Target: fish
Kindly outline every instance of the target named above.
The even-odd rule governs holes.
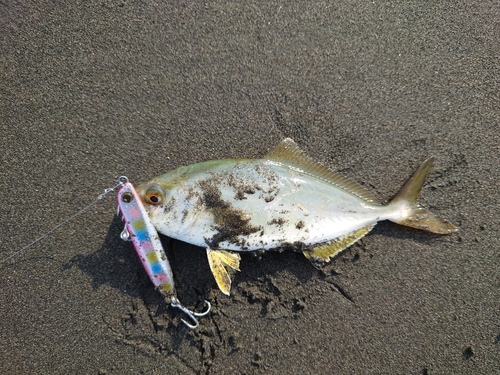
[[[240,252],[276,250],[290,250],[302,253],[318,268],[332,260],[335,256],[370,232],[377,222],[387,220],[406,226],[438,234],[449,234],[457,231],[457,227],[448,221],[440,218],[418,204],[417,199],[426,177],[431,169],[434,159],[430,158],[423,163],[389,203],[381,204],[378,198],[363,186],[332,171],[308,157],[291,138],[286,138],[276,147],[260,159],[230,159],[206,161],[178,168],[137,186],[137,192],[155,229],[163,235],[206,249],[209,267],[221,292],[229,296],[233,274],[240,269]]]

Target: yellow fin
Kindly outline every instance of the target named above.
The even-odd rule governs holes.
[[[425,179],[429,173],[435,158],[429,158],[418,168],[389,204],[402,212],[407,213],[399,219],[390,219],[399,224],[427,231],[438,234],[449,234],[457,231],[458,228],[446,220],[437,217],[426,209],[419,206],[417,200],[419,194],[422,188]]]
[[[379,203],[378,199],[374,194],[355,182],[351,181],[340,175],[331,171],[325,167],[309,158],[297,145],[291,138],[286,138],[275,148],[262,158],[283,164],[304,173],[325,181],[346,191],[370,203]]]
[[[234,270],[239,271],[240,254],[230,252],[223,250],[214,250],[207,248],[207,255],[210,268],[219,288],[224,294],[229,295],[232,281],[231,277]]]
[[[304,252],[304,255],[312,262],[314,266],[318,267],[330,261],[334,256],[354,243],[360,239],[369,232],[373,227],[373,225],[358,229],[345,235],[339,237],[326,243],[320,244],[310,250]]]

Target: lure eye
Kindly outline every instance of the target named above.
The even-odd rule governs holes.
[[[133,194],[129,192],[126,192],[122,194],[121,198],[123,202],[128,203],[132,202],[134,198],[134,196]]]
[[[145,198],[146,203],[153,205],[158,205],[162,203],[163,197],[163,193],[162,189],[157,186],[152,186],[146,191]]]

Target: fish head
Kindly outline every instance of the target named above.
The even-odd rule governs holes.
[[[140,185],[136,189],[138,194],[145,208],[150,219],[157,231],[165,235],[173,237],[179,232],[184,224],[188,224],[186,221],[186,214],[189,210],[188,206],[190,199],[194,199],[194,195],[187,196],[184,176],[179,177],[178,173],[168,173]]]
[[[154,181],[153,181],[139,185],[136,189],[139,196],[153,224],[157,221],[160,216],[164,219],[168,219],[164,214],[168,214],[168,210],[165,210],[167,204],[171,199],[171,189],[169,189],[159,181]]]

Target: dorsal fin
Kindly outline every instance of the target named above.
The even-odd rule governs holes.
[[[357,183],[349,180],[336,173],[329,170],[325,167],[309,158],[297,145],[291,138],[285,138],[279,145],[264,156],[263,158],[285,165],[309,175],[325,181],[342,189],[370,203],[379,203],[378,198],[372,193]]]

